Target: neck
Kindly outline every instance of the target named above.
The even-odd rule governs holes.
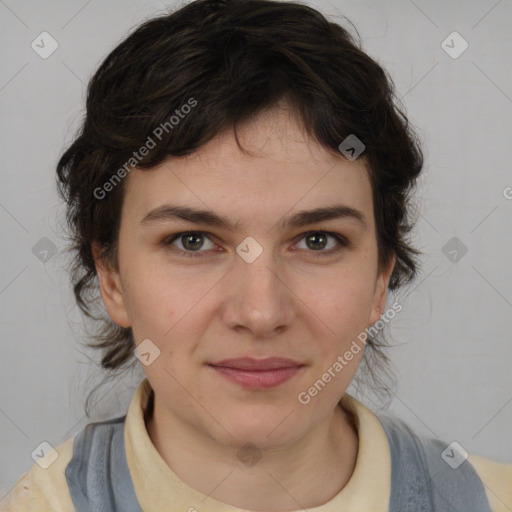
[[[178,418],[172,416],[155,400],[154,405],[150,399],[145,415],[147,432],[155,447],[169,467],[183,482],[211,498],[235,507],[257,511],[279,512],[318,507],[328,502],[345,487],[354,470],[358,448],[357,430],[350,412],[339,406],[323,421],[296,443],[285,447],[261,452],[262,457],[255,465],[243,468],[237,458],[238,448],[217,444],[212,438],[181,423]]]

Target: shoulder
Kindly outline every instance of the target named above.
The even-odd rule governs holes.
[[[509,512],[512,508],[512,464],[508,464],[502,463],[476,455],[470,454],[468,460],[472,465],[485,486],[486,492],[493,512]]]
[[[470,454],[457,442],[450,443],[417,435],[407,424],[396,418],[385,416],[379,417],[388,438],[394,467],[393,474],[406,479],[410,476],[411,471],[417,471],[419,476],[422,472],[429,481],[430,492],[435,500],[465,504],[467,511],[476,506],[478,510],[489,510],[493,512],[512,511],[512,465],[500,463],[475,455]]]
[[[76,482],[73,486],[73,496],[81,493],[89,475],[98,470],[91,458],[95,461],[104,456],[112,449],[113,436],[124,438],[124,424],[125,416],[113,419],[88,424],[75,436],[62,443],[35,463],[26,474],[21,475],[10,494],[0,504],[0,512],[19,512],[29,510],[35,512],[66,512],[75,510],[68,482]],[[120,456],[117,452],[113,456]]]
[[[65,512],[74,511],[74,509],[65,475],[65,470],[73,454],[74,436],[56,447],[54,451],[46,454],[39,462],[34,464],[27,473],[21,475],[11,492],[0,504],[0,511],[5,512],[20,512],[29,510],[35,512]]]

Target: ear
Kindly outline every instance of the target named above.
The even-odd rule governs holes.
[[[100,255],[100,245],[94,241],[91,247],[94,259],[99,282],[102,299],[106,309],[111,319],[118,325],[122,327],[128,327],[132,324],[128,315],[124,299],[123,289],[121,283],[119,273],[110,267],[104,259]]]
[[[372,325],[379,320],[380,317],[384,312],[386,305],[387,291],[389,283],[396,260],[396,255],[393,254],[388,263],[378,276],[376,283],[373,302],[369,320],[369,325]]]

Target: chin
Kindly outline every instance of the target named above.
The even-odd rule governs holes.
[[[260,406],[252,406],[249,411],[242,412],[233,407],[234,415],[221,415],[224,419],[223,426],[233,437],[227,436],[227,440],[228,444],[238,446],[247,443],[251,443],[262,449],[269,449],[289,444],[301,437],[300,430],[306,429],[305,424],[301,429],[297,422],[291,408],[279,407],[278,412],[272,406],[269,411],[264,411],[264,407]]]

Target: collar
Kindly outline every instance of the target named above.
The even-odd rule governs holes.
[[[159,454],[148,435],[145,425],[144,414],[153,391],[147,379],[143,379],[131,401],[125,424],[125,443],[128,465],[138,500],[142,509],[155,511],[174,510],[205,510],[206,503],[210,512],[244,512],[243,510],[205,496],[203,493],[189,486],[176,475]],[[341,491],[328,502],[320,506],[308,509],[312,512],[332,512],[342,510],[353,512],[387,512],[390,498],[391,466],[390,450],[384,430],[376,416],[350,395],[345,394],[339,403],[353,415],[359,439],[359,448],[354,471],[349,481]]]

